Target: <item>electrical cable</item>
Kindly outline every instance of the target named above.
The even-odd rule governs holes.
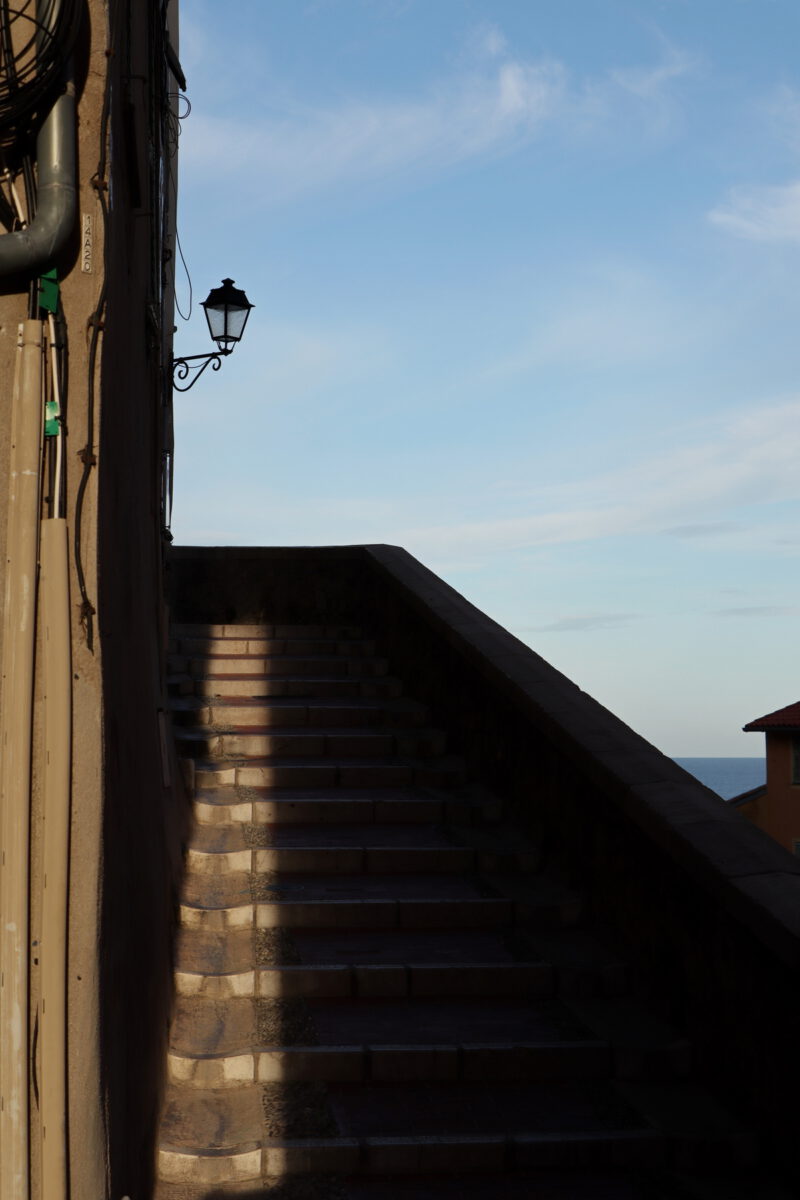
[[[87,441],[79,456],[84,465],[76,496],[74,543],[75,564],[81,598],[81,610],[80,617],[86,637],[87,648],[93,653],[93,620],[96,610],[89,599],[82,559],[82,519],[84,498],[92,468],[96,465],[93,443],[95,396],[95,380],[98,344],[106,298],[106,286],[104,281],[97,306],[88,323],[91,330],[88,360],[87,403]],[[103,196],[101,203],[105,220],[107,214]]]
[[[90,331],[88,357],[87,400],[87,440],[79,455],[83,468],[76,496],[73,542],[75,565],[81,599],[80,618],[84,631],[88,650],[93,653],[95,607],[89,598],[82,556],[82,522],[84,499],[92,469],[97,461],[94,452],[94,436],[97,356],[107,296],[108,262],[108,247],[106,234],[108,219],[107,181],[106,176],[111,101],[112,73],[109,68],[106,77],[100,121],[100,149],[97,167],[91,181],[99,200],[102,215],[103,243],[103,281],[95,309],[88,320],[87,327]],[[108,54],[113,54],[113,47],[109,46]]]
[[[15,6],[7,0],[0,1],[0,136],[11,135],[16,142],[21,128],[31,125],[35,118],[42,115],[51,92],[60,85],[62,68],[70,57],[79,33],[82,17],[82,6],[79,0],[26,0]]]
[[[178,229],[176,224],[175,231],[176,243],[180,258],[184,268],[188,284],[189,292],[189,300],[188,313],[184,314],[180,306],[177,295],[177,288],[175,288],[175,306],[178,313],[184,321],[188,321],[191,317],[193,309],[193,288],[192,281],[188,266],[183,252]]]
[[[175,254],[171,255],[172,284],[175,312],[185,321],[189,320],[193,311],[193,286],[190,272],[182,247],[177,222],[177,182],[173,168],[173,162],[177,156],[183,121],[188,118],[192,110],[191,102],[185,94],[168,91],[164,125],[165,131],[166,156],[167,202],[172,204],[176,248],[185,272],[189,289],[188,313],[184,313],[180,305],[177,292],[177,274]],[[163,388],[163,425],[161,505],[162,517],[162,535],[171,542],[170,528],[172,517],[174,485],[174,436],[172,394],[171,386],[165,382]],[[165,205],[164,216],[164,242],[168,243],[167,210]]]
[[[32,0],[26,0],[21,9],[12,9],[8,0],[0,0],[0,123],[0,136],[13,118],[13,142],[22,148],[20,164],[24,184],[26,213],[23,217],[12,176],[11,185],[12,193],[22,229],[35,219],[37,207],[37,186],[29,147],[30,141],[24,120],[29,114],[31,104],[35,108],[48,94],[53,81],[52,70],[60,72],[63,61],[60,48],[53,43],[53,38],[68,29],[63,20],[69,17],[68,8],[76,0],[68,0],[67,5],[60,0],[36,0],[35,16],[31,16]],[[28,291],[28,315],[31,320],[38,318],[38,297],[36,281],[31,279]],[[20,39],[26,35],[14,28],[15,24],[26,19],[34,29],[36,35],[20,46]],[[77,35],[80,15],[79,11],[73,33]]]
[[[61,515],[62,472],[63,462],[63,413],[61,387],[59,355],[56,340],[55,318],[53,313],[48,313],[48,326],[51,357],[52,385],[55,408],[54,415],[58,421],[59,428],[55,440],[55,466],[53,480],[51,501],[53,517],[58,519]]]
[[[168,101],[175,101],[185,106],[183,111],[175,112],[169,103],[166,109],[166,139],[168,151],[167,160],[167,169],[168,179],[174,201],[177,206],[177,185],[171,163],[178,151],[183,121],[188,118],[192,110],[191,102],[188,97],[179,93],[170,92],[167,97]],[[173,264],[173,284],[175,308],[181,319],[188,322],[193,312],[193,284],[188,266],[182,247],[176,220],[175,233],[177,250],[186,275],[189,291],[188,313],[183,312],[177,294],[177,272]]]
[[[0,220],[8,232],[12,231],[16,228],[17,218],[13,205],[8,200],[5,194],[0,189]]]
[[[9,184],[20,228],[24,228],[26,223],[22,206],[14,179],[12,178]]]
[[[37,207],[37,186],[30,154],[24,153],[22,160],[22,171],[24,184],[27,215],[26,224],[30,224],[35,218]],[[29,284],[28,295],[29,319],[38,319],[38,282],[36,278],[32,278]]]

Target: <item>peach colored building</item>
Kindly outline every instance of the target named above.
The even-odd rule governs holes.
[[[740,811],[757,825],[794,854],[800,855],[800,701],[749,722],[743,727],[745,731],[764,732],[766,736],[766,786],[744,794],[736,803]]]

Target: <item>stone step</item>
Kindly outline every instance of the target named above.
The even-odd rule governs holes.
[[[432,964],[440,968],[490,964],[541,964],[541,960],[532,955],[526,958],[513,953],[514,936],[503,931],[443,930],[436,931],[400,930],[348,930],[296,931],[276,939],[260,939],[249,930],[215,933],[197,929],[185,929],[180,932],[176,954],[177,971],[208,974],[241,973],[258,966],[301,965],[352,970],[358,967],[391,966],[398,964]]]
[[[180,907],[180,924],[185,927],[212,930],[295,928],[352,928],[356,929],[419,928],[495,928],[507,926],[513,920],[513,905],[505,899],[423,899],[395,900],[391,899],[347,900],[265,901],[218,907],[183,902]]]
[[[319,655],[372,656],[377,652],[374,640],[358,639],[318,638],[306,635],[283,637],[245,636],[208,637],[195,635],[178,637],[174,652],[178,656],[187,656],[191,658],[202,656],[263,655]]]
[[[431,759],[404,758],[398,757],[346,759],[263,758],[216,760],[195,760],[195,787],[234,786],[249,788],[384,788],[409,786],[439,788],[455,787],[464,780],[464,761],[452,755]]]
[[[336,903],[343,902],[395,901],[404,903],[417,900],[453,901],[478,899],[488,895],[477,878],[439,873],[427,875],[411,874],[339,874],[301,873],[282,876],[232,872],[216,875],[199,875],[189,872],[184,879],[183,898],[187,904],[196,904],[211,908],[223,908],[242,903],[244,899],[256,901]]]
[[[687,1196],[667,1171],[644,1172],[597,1165],[590,1169],[543,1168],[536,1172],[520,1170],[508,1171],[501,1176],[484,1172],[472,1172],[467,1176],[446,1177],[418,1176],[392,1177],[362,1176],[348,1180],[346,1200],[687,1200]],[[172,1196],[159,1194],[156,1200],[172,1200]],[[195,1200],[195,1197],[180,1196],[179,1200]],[[755,1200],[753,1192],[748,1200]]]
[[[293,952],[301,963],[322,965],[338,962],[352,966],[379,966],[402,962],[428,963],[441,968],[474,964],[533,964],[545,961],[534,955],[517,955],[515,930],[468,930],[452,929],[427,931],[395,929],[375,932],[354,930],[296,931],[292,936]]]
[[[629,967],[614,950],[610,949],[597,934],[583,927],[562,927],[549,930],[528,931],[525,938],[525,947],[532,957],[543,959],[551,963],[555,971],[559,993],[576,997],[600,995],[619,996],[628,992],[632,985],[632,974]]]
[[[351,639],[358,639],[364,637],[364,631],[360,626],[346,623],[325,624],[247,623],[240,624],[196,623],[172,623],[171,633],[174,638],[186,637],[237,638],[261,637],[266,638],[285,638],[289,637]]]
[[[348,1180],[346,1200],[796,1200],[796,1189],[790,1190],[759,1172],[757,1176],[748,1170],[706,1172],[689,1175],[685,1172],[624,1170],[596,1165],[592,1170],[545,1168],[535,1173],[517,1170],[500,1176],[479,1172],[456,1178],[421,1176],[391,1177],[361,1176]]]
[[[317,1178],[299,1175],[283,1177],[279,1185],[279,1200],[314,1200],[324,1196],[325,1200],[691,1200],[795,1200],[794,1193],[755,1190],[755,1180],[747,1192],[732,1184],[731,1192],[725,1190],[727,1179],[720,1185],[722,1190],[702,1193],[689,1190],[683,1177],[677,1180],[667,1171],[643,1171],[605,1166],[597,1162],[591,1169],[554,1167],[545,1167],[539,1170],[508,1169],[502,1173],[471,1170],[468,1174],[439,1175],[427,1174],[364,1174],[347,1177],[344,1183],[334,1176],[320,1186]],[[209,1200],[208,1186],[204,1184],[169,1183],[159,1182],[154,1200]],[[252,1182],[218,1184],[212,1192],[215,1200],[234,1196],[254,1200]],[[702,1181],[704,1188],[709,1185],[705,1176]]]
[[[550,1136],[613,1137],[619,1131],[653,1132],[612,1084],[591,1080],[568,1080],[537,1082],[501,1080],[488,1090],[481,1081],[444,1079],[420,1082],[376,1081],[357,1083],[331,1081],[319,1097],[317,1113],[302,1112],[286,1118],[287,1130],[309,1138],[323,1125],[353,1139],[415,1139],[492,1136],[502,1145],[511,1139]],[[203,1089],[168,1085],[162,1131],[164,1143],[188,1149],[199,1146],[216,1151],[233,1150],[263,1138],[263,1088],[257,1085]],[[505,1167],[505,1152],[494,1163],[497,1170]]]
[[[464,989],[460,995],[440,995],[436,990],[449,974],[452,983],[458,967],[451,973],[429,964],[418,968],[418,995],[389,994],[332,999],[325,997],[309,998],[306,1008],[317,1039],[321,1044],[344,1045],[364,1042],[373,1045],[439,1045],[455,1043],[487,1047],[486,1054],[492,1056],[489,1047],[510,1042],[526,1043],[600,1041],[575,1020],[561,1002],[549,993],[496,996],[490,1004],[481,990],[481,973],[463,967]],[[538,970],[534,964],[528,977],[532,985],[550,986],[551,978],[544,964]],[[376,983],[380,984],[379,969],[375,968]],[[470,975],[477,985],[470,991]],[[524,970],[519,981],[524,985],[526,977]]]
[[[289,1044],[308,1040],[311,1027],[301,1012],[290,1011],[287,1004],[275,1003],[272,1023],[259,1028],[259,1005],[250,997],[229,997],[219,1002],[206,997],[186,996],[178,994],[175,998],[170,1033],[170,1051],[180,1054],[238,1054],[267,1040],[274,1042],[276,1035]]]
[[[339,678],[367,678],[388,675],[388,664],[385,658],[338,655],[257,655],[242,654],[196,657],[175,656],[169,663],[170,673],[187,673],[198,678],[234,678],[238,676],[275,676],[296,678],[316,676]]]
[[[381,968],[359,968],[356,976],[334,966],[321,972],[306,968],[263,976],[265,983],[277,993],[281,984],[296,991],[285,994],[215,996],[206,992],[176,994],[171,1034],[171,1051],[181,1056],[240,1055],[260,1046],[329,1045],[415,1046],[468,1045],[486,1048],[510,1043],[529,1044],[599,1041],[572,1020],[558,1001],[546,992],[550,982],[546,966],[532,964],[526,975],[506,982],[532,989],[522,994],[496,994],[488,1005],[485,996],[456,994],[380,995],[382,981],[391,983],[391,976]],[[418,964],[416,985],[424,992],[432,978],[424,970],[431,964]],[[313,985],[339,995],[307,995]],[[347,986],[362,989],[358,997],[346,994]],[[433,985],[441,987],[443,978],[433,978]]]
[[[220,729],[281,727],[297,728],[312,727],[368,728],[390,724],[408,726],[424,725],[427,713],[426,706],[405,698],[323,698],[311,700],[307,697],[288,698],[284,697],[221,697],[205,699],[195,696],[184,696],[173,701],[170,707],[173,723],[178,725],[213,726]]]
[[[177,970],[175,976],[176,994],[183,996],[200,996],[213,1000],[248,996],[273,999],[320,998],[425,998],[447,996],[462,999],[468,997],[542,996],[552,992],[552,972],[548,964],[496,963],[440,964],[406,963],[370,965],[297,965],[261,967],[223,973]]]
[[[288,758],[336,759],[398,757],[413,759],[433,758],[443,755],[446,749],[446,737],[441,731],[432,729],[403,729],[385,728],[374,730],[331,727],[262,727],[213,731],[200,727],[179,727],[176,731],[176,739],[180,755],[221,759],[236,758],[257,759]]]
[[[535,1129],[540,1135],[551,1130],[562,1134],[590,1130],[597,1135],[621,1128],[648,1128],[660,1134],[670,1167],[683,1169],[716,1168],[736,1163],[745,1168],[753,1165],[757,1150],[756,1137],[719,1108],[703,1090],[688,1084],[575,1083],[554,1081],[548,1084],[502,1084],[485,1090],[478,1085],[448,1083],[398,1086],[330,1084],[327,1095],[342,1134],[357,1137],[427,1135],[480,1132],[515,1133]]]
[[[529,924],[542,928],[542,910],[547,896],[553,913],[553,919],[545,928],[558,928],[575,925],[583,916],[584,900],[582,894],[563,884],[559,876],[542,873],[506,872],[485,872],[482,877],[495,894],[503,896],[513,902],[519,924],[524,927]]]
[[[242,825],[218,826],[197,826],[192,833],[190,843],[191,848],[205,853],[228,852],[249,848],[270,847],[285,849],[325,849],[338,846],[344,849],[373,847],[377,849],[456,849],[469,856],[467,863],[474,861],[474,853],[470,847],[461,847],[450,838],[444,827],[432,824],[378,824],[370,823],[334,824],[330,823],[297,827],[276,825],[245,829]]]
[[[338,846],[334,843],[328,846],[243,848],[238,850],[209,851],[190,848],[186,859],[187,872],[197,875],[221,875],[240,872],[292,874],[306,874],[317,872],[325,874],[452,873],[470,872],[475,868],[474,853],[471,849],[451,846],[416,847],[368,846]]]
[[[620,1130],[537,1133],[510,1135],[472,1135],[350,1138],[260,1139],[256,1147],[227,1152],[161,1146],[158,1163],[160,1182],[207,1187],[234,1185],[253,1185],[293,1176],[324,1175],[440,1175],[470,1176],[475,1172],[511,1172],[533,1168],[626,1166],[637,1168],[662,1168],[665,1158],[665,1140],[652,1130]],[[539,1200],[536,1191],[529,1198]]]
[[[261,954],[251,928],[221,932],[194,927],[182,929],[177,952],[177,972],[192,976],[244,975],[257,969],[284,967],[320,968],[318,976],[304,974],[299,970],[287,971],[282,987],[288,991],[300,986],[309,988],[308,994],[387,994],[388,987],[402,990],[403,974],[411,963],[432,965],[431,979],[438,979],[442,995],[466,988],[466,995],[479,979],[484,989],[505,989],[509,976],[503,972],[511,964],[546,971],[556,993],[568,999],[576,994],[569,980],[565,986],[560,966],[544,953],[537,953],[538,934],[532,939],[505,931],[448,929],[428,931],[400,929],[360,930],[296,930],[276,949],[273,943]],[[622,1045],[620,1036],[612,1027],[602,1035],[617,1046],[617,1072],[630,1074],[631,1054],[647,1051],[646,1070],[650,1076],[664,1071],[664,1054],[672,1052],[654,1030],[648,1043],[641,1035],[632,1049]],[[603,995],[605,962],[587,964],[582,971],[584,981],[592,969],[598,971],[598,982],[592,993]],[[551,945],[558,931],[542,931],[542,946]],[[500,967],[495,985],[486,976],[492,963]],[[678,1065],[686,1052],[679,1038],[675,1048]],[[585,1014],[585,1024],[598,1032],[589,1012]],[[189,987],[197,991],[198,983],[177,984],[179,990]],[[384,974],[358,969],[386,967]],[[479,968],[478,976],[469,974],[471,967]],[[608,994],[621,995],[617,980],[617,990]],[[564,937],[575,931],[564,929]],[[672,1066],[673,1074],[683,1070]],[[349,986],[341,981],[350,978]]]
[[[337,677],[312,674],[305,676],[279,675],[272,676],[256,673],[251,675],[241,674],[226,676],[204,677],[192,676],[186,670],[167,676],[171,694],[185,696],[194,695],[200,698],[214,698],[225,697],[244,699],[295,697],[316,699],[331,698],[356,700],[360,698],[390,699],[402,696],[402,684],[397,678],[388,675],[369,677]]]
[[[168,1070],[171,1083],[185,1088],[212,1089],[239,1087],[246,1084],[316,1081],[353,1083],[441,1081],[445,1080],[539,1082],[545,1080],[589,1080],[602,1078],[608,1072],[609,1048],[601,1042],[536,1043],[462,1044],[380,1046],[376,1045],[261,1047],[236,1055],[168,1055]]]
[[[473,818],[482,819],[484,811],[465,799],[449,799],[447,795],[410,788],[331,789],[327,788],[249,788],[245,794],[231,786],[206,787],[201,784],[196,793],[194,803],[195,820],[201,824],[218,826],[234,824],[312,826],[352,822],[356,824],[376,823],[433,824],[456,819],[461,824]]]
[[[227,933],[218,933],[195,929],[179,929],[175,951],[175,972],[204,973],[209,975],[241,973],[253,969],[258,961],[255,936],[251,930],[234,931]],[[287,962],[296,961],[293,950]]]

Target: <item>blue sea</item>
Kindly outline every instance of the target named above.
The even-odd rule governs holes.
[[[765,783],[766,779],[766,761],[764,757],[756,758],[733,757],[727,758],[710,758],[693,757],[689,758],[677,758],[673,760],[724,799],[730,799],[740,794]]]

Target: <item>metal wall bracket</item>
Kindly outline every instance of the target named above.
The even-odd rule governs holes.
[[[227,356],[231,351],[220,351],[206,354],[180,357],[172,360],[172,376],[174,389],[183,392],[189,391],[210,364],[215,372],[221,368],[222,358]],[[189,382],[182,386],[180,384],[188,378]]]

